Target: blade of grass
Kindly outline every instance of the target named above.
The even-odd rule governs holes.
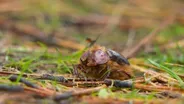
[[[18,84],[20,80],[23,75],[23,73],[27,70],[28,70],[29,67],[33,60],[29,60],[26,62],[22,63],[22,71],[21,69],[20,74],[17,79],[15,83]]]
[[[178,80],[179,83],[181,88],[184,89],[184,83],[182,79],[174,72],[168,68],[151,60],[149,58],[148,60],[149,62],[155,66],[158,67],[169,74],[169,75]]]

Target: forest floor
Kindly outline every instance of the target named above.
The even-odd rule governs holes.
[[[127,1],[115,0],[77,0],[79,1],[71,0],[21,0],[17,1],[3,0],[0,3],[0,64],[0,104],[88,104],[125,104],[129,103],[133,104],[183,104],[184,100],[184,39],[184,2],[180,0],[161,0],[131,0]],[[94,43],[107,48],[105,49],[112,49],[126,57],[130,63],[129,68],[133,73],[133,77],[126,80],[112,79],[98,80],[100,79],[93,79],[79,78],[73,75],[74,66],[80,63],[80,58],[91,42],[97,38],[99,37]]]

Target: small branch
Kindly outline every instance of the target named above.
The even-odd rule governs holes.
[[[20,73],[18,72],[12,72],[4,71],[0,71],[0,75],[2,76],[15,75],[20,75]],[[30,77],[28,76],[35,77],[39,77],[41,75],[37,74],[29,74],[23,73],[23,77]]]
[[[151,76],[158,76],[153,78],[163,82],[168,83],[170,85],[178,85],[179,84],[178,81],[173,78],[170,77],[164,74],[160,73],[157,72],[152,70],[148,70],[142,67],[135,65],[131,65],[131,66],[134,70],[138,70],[139,71],[147,74]]]
[[[106,85],[104,85],[97,87],[93,88],[85,89],[81,91],[71,92],[71,91],[63,93],[63,94],[56,95],[53,99],[56,101],[58,101],[62,100],[67,99],[74,96],[84,95],[99,91],[100,90],[107,87]]]
[[[73,85],[76,86],[89,87],[93,87],[101,85],[106,83],[103,82],[105,81],[76,81],[78,82],[73,82]]]
[[[34,27],[30,25],[27,25],[19,23],[13,23],[12,21],[5,19],[1,20],[0,21],[0,28],[3,29],[9,30],[13,32],[14,33],[16,33],[12,35],[24,36],[29,37],[34,41],[39,41],[49,45],[62,47],[78,50],[84,49],[85,47],[85,46],[73,41],[61,39],[56,37],[50,38],[46,36],[49,36],[45,33]],[[58,34],[60,34],[59,32]]]
[[[167,26],[172,22],[173,22],[174,18],[175,20],[174,16],[170,16],[170,17],[160,24],[161,25],[156,28],[149,34],[141,40],[138,44],[131,48],[126,50],[127,51],[123,51],[122,53],[125,57],[129,58],[135,56],[138,51],[144,46],[149,43],[154,39],[152,38],[156,36],[154,35],[156,35]]]
[[[184,90],[179,88],[173,87],[159,86],[154,86],[142,84],[134,84],[134,88],[141,89],[142,90],[153,91],[157,91],[161,92],[166,91],[172,91],[182,93],[184,94]]]
[[[184,93],[184,90],[179,88],[173,87],[161,86],[157,86],[147,85],[143,84],[133,83],[133,81],[127,81],[113,80],[105,80],[106,85],[109,85],[107,86],[112,85],[115,87],[124,88],[133,88],[149,91],[157,91],[161,92],[166,91],[174,91],[182,93]]]
[[[23,78],[20,78],[19,82],[23,83],[27,86],[33,88],[38,88],[38,85],[35,84]],[[17,75],[13,75],[8,79],[14,82],[16,82],[18,78],[18,76]]]
[[[21,86],[15,85],[11,86],[13,85],[1,84],[0,85],[0,91],[4,91],[15,92],[20,92],[24,91],[24,88]]]
[[[131,88],[133,83],[132,81],[124,80],[125,81],[117,80],[107,80],[109,79],[105,80],[104,82],[107,86],[111,86],[111,85],[115,87],[124,88]]]
[[[67,82],[67,78],[66,80],[63,76],[56,76],[48,74],[43,74],[40,78],[36,78],[38,79],[51,80],[59,82]]]
[[[37,95],[39,95],[43,97],[47,97],[52,96],[55,94],[55,91],[52,91],[46,90],[42,88],[37,89],[28,87],[24,87],[25,92],[29,92],[34,93]]]
[[[53,77],[63,77],[66,78],[64,76],[67,76],[63,74],[62,75],[50,75],[50,74],[28,74],[28,73],[23,73],[23,75],[22,75],[23,77],[31,77],[31,78],[35,78],[35,79],[42,79],[43,78],[44,79],[44,77],[47,79],[45,75],[48,75]],[[9,75],[20,75],[20,73],[19,72],[7,72],[7,71],[0,71],[0,74],[1,76],[9,76]],[[72,80],[72,78],[68,78]],[[67,78],[66,79],[67,79]]]

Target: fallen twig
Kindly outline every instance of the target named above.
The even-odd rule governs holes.
[[[73,86],[84,87],[93,87],[98,86],[106,83],[103,82],[105,81],[74,81],[73,84]]]
[[[44,43],[49,45],[60,46],[72,49],[80,50],[85,48],[85,46],[73,41],[67,40],[62,39],[54,37],[52,38],[47,37],[46,33],[45,33],[34,27],[30,25],[27,25],[18,23],[14,23],[8,20],[3,20],[5,19],[1,20],[0,21],[0,26],[1,24],[0,28],[3,29],[9,30],[15,33],[15,35],[19,35],[29,37],[33,40],[36,41],[40,41]]]
[[[35,84],[23,78],[20,78],[19,82],[24,83],[26,86],[34,88],[39,88],[38,85]],[[9,80],[13,81],[13,82],[17,81],[18,77],[17,75],[14,75],[10,76]]]
[[[133,83],[132,81],[126,81],[128,80],[123,81],[119,80],[107,80],[109,79],[105,80],[104,82],[107,86],[111,86],[111,85],[115,87],[124,88],[131,88]]]
[[[14,85],[0,84],[0,90],[3,91],[16,92],[20,92],[24,91],[24,88],[22,86]]]
[[[160,24],[161,25],[156,28],[149,34],[136,45],[133,47],[122,52],[123,55],[128,58],[135,56],[135,55],[142,47],[146,45],[152,41],[154,36],[158,34],[158,33],[172,22],[173,22],[174,18],[175,20],[174,16],[172,16],[170,17]]]
[[[39,95],[43,97],[47,97],[52,96],[55,94],[55,91],[46,90],[42,88],[37,89],[28,87],[24,87],[25,92],[29,92],[33,93],[37,95]]]
[[[174,87],[160,86],[156,85],[158,86],[147,85],[138,83],[134,83],[133,81],[127,81],[113,80],[105,80],[106,85],[111,85],[115,87],[124,88],[135,88],[143,90],[152,91],[160,91],[158,92],[167,91],[176,91],[182,93],[184,93],[184,90],[180,88]]]
[[[171,63],[165,62],[164,64],[177,67],[184,67],[184,65],[175,63]]]
[[[4,71],[0,71],[0,75],[3,76],[16,75],[20,75],[20,72],[12,72]],[[39,74],[31,74],[23,73],[22,77],[29,77],[38,78],[42,76]]]
[[[30,77],[36,79],[38,79],[41,78],[39,79],[46,77],[43,75],[50,75],[48,74],[33,74],[23,73],[23,75],[21,76],[26,77]],[[19,75],[22,73],[18,72],[12,72],[4,71],[0,71],[0,75],[3,76],[15,75]],[[63,77],[67,79],[67,77],[64,77],[67,75],[63,74],[61,75],[52,75],[50,76],[59,77]],[[74,78],[69,78],[69,80],[72,80]],[[78,79],[79,80],[77,77],[76,80]],[[43,77],[43,76],[44,76],[44,77]]]
[[[36,78],[38,79],[51,80],[59,82],[67,82],[67,78],[66,80],[63,76],[56,76],[48,74],[43,74],[40,78]]]
[[[157,72],[152,70],[148,70],[142,67],[135,65],[131,65],[132,68],[136,70],[140,71],[147,74],[151,76],[157,76],[151,79],[152,80],[157,79],[157,80],[167,83],[171,85],[178,85],[179,84],[178,81],[173,78],[170,77],[164,74],[160,73]]]
[[[53,99],[56,101],[58,101],[70,98],[71,97],[76,96],[89,94],[94,92],[99,91],[99,90],[107,87],[106,85],[103,85],[98,87],[86,89],[81,91],[72,92],[68,91],[70,92],[66,92],[62,94],[56,95]]]
[[[181,93],[184,93],[184,90],[180,88],[173,87],[161,86],[156,86],[141,84],[134,84],[134,86],[133,84],[134,88],[141,89],[141,90],[154,91],[160,91],[158,92],[167,91],[173,91]]]

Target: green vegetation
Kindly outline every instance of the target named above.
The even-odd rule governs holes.
[[[174,98],[171,93],[179,93],[181,97],[175,96],[179,99],[183,97],[184,81],[184,39],[183,11],[175,7],[179,7],[183,10],[181,0],[172,1],[172,2],[165,5],[165,0],[161,1],[146,2],[144,1],[131,1],[111,0],[77,0],[38,0],[34,1],[30,0],[20,0],[20,3],[15,1],[14,7],[8,0],[5,4],[10,8],[4,8],[3,3],[5,1],[0,2],[1,13],[4,14],[0,18],[0,47],[2,47],[0,53],[0,79],[0,84],[27,86],[19,81],[23,78],[40,86],[42,92],[38,89],[28,89],[33,92],[30,96],[35,94],[35,92],[40,93],[44,95],[44,88],[50,91],[45,93],[51,94],[49,93],[55,90],[54,94],[61,94],[65,92],[85,91],[89,88],[95,88],[96,86],[100,86],[105,83],[100,82],[96,85],[95,81],[89,81],[78,77],[78,83],[75,79],[76,76],[72,75],[74,66],[78,64],[81,56],[87,48],[84,49],[67,47],[78,44],[87,46],[86,38],[95,39],[100,33],[101,37],[95,43],[114,50],[122,54],[126,50],[130,49],[131,50],[153,30],[158,27],[161,22],[167,19],[168,14],[177,14],[173,21],[162,30],[155,34],[154,38],[144,44],[132,59],[131,68],[130,68],[135,75],[133,76],[135,83],[141,84],[147,87],[142,89],[140,88],[116,88],[107,86],[97,91],[91,92],[86,95],[87,96],[103,99],[111,98],[116,100],[117,99],[129,100],[129,104],[133,100],[139,100],[144,101],[162,99],[157,96],[159,95],[166,99]],[[37,77],[46,74],[66,77],[72,83],[63,83],[62,81],[52,80],[37,78]],[[150,70],[165,75],[169,78],[159,81],[159,75],[153,76],[146,72]],[[17,74],[18,76],[15,82],[11,82],[9,79],[12,74]],[[43,97],[43,104],[49,103],[49,101],[44,99],[54,99],[49,94],[49,97]],[[170,78],[176,79],[176,84],[172,86],[168,83]],[[164,87],[162,92],[159,90],[145,89],[149,86],[156,88]],[[147,82],[140,82],[141,78],[147,77],[146,74],[151,79]],[[68,100],[80,101],[83,96],[81,95]],[[143,68],[143,70],[134,70],[133,65]],[[1,97],[5,97],[4,92],[0,92]],[[143,60],[139,62],[134,62],[134,60],[139,59]],[[162,11],[163,8],[169,11]],[[121,8],[120,10],[116,10],[116,8]],[[63,102],[67,104],[71,102]],[[25,78],[24,74],[28,75]],[[42,99],[41,97],[36,100]],[[35,95],[33,98],[36,99]],[[73,95],[75,96],[79,93]]]

